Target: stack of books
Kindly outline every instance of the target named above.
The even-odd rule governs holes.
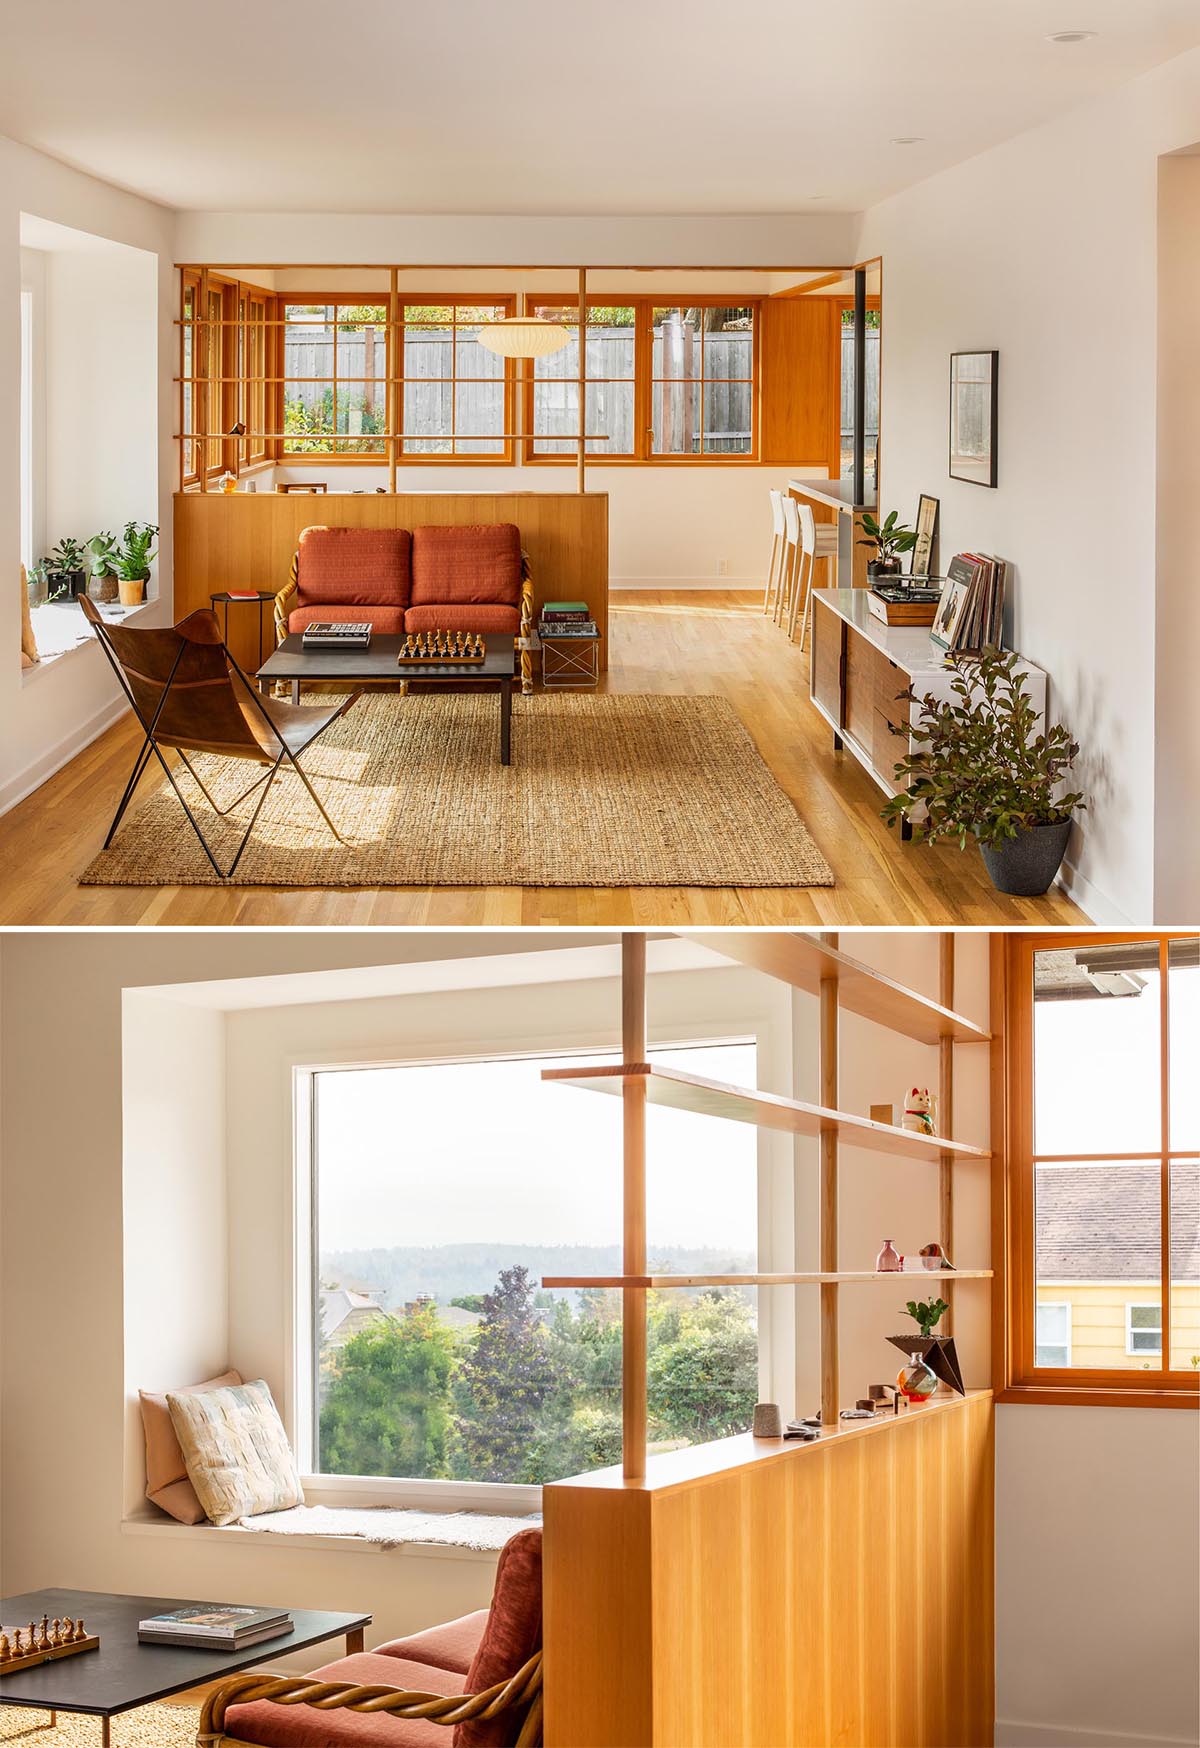
[[[197,1604],[155,1615],[139,1622],[138,1638],[141,1643],[234,1651],[286,1634],[291,1630],[292,1616],[286,1611],[238,1606]]]
[[[596,635],[596,625],[585,602],[575,601],[545,602],[539,621],[539,634],[545,637],[575,636],[590,637]]]
[[[1001,646],[1007,564],[994,555],[960,553],[948,565],[946,581],[931,632],[932,640],[946,651],[977,651],[989,645]]]

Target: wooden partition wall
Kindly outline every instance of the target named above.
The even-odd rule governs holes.
[[[613,1469],[545,1488],[545,1748],[877,1748],[935,1744],[980,1748],[993,1738],[993,1452],[991,1392],[975,1391],[802,1446],[740,1437],[653,1458],[646,1479],[631,1483]]]
[[[176,619],[209,602],[211,594],[224,590],[277,590],[285,585],[301,529],[312,524],[380,528],[507,522],[517,525],[530,560],[538,610],[545,600],[580,599],[586,601],[601,633],[600,658],[606,666],[608,605],[608,499],[606,493],[506,492],[493,493],[303,494],[185,492],[174,498],[174,607]],[[258,630],[253,605],[234,605],[229,616],[229,643],[236,657],[250,672],[257,666]],[[272,645],[269,607],[263,607],[267,651]]]

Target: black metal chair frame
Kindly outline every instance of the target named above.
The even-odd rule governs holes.
[[[181,633],[179,649],[152,717],[149,721],[139,706],[102,620],[93,620],[97,638],[143,730],[145,738],[102,847],[109,848],[151,756],[156,757],[179,800],[187,818],[215,873],[223,881],[233,876],[251,836],[273,782],[285,760],[290,763],[337,841],[346,844],[312,785],[256,691],[222,639],[218,644],[230,671],[231,682],[239,679],[272,736],[279,741],[281,752],[267,770],[224,808],[219,807],[180,745],[173,748],[215,813],[223,819],[262,785],[262,791],[229,868],[222,870],[154,734],[188,641]],[[356,691],[301,750],[306,752],[332,723],[340,719],[363,694]]]

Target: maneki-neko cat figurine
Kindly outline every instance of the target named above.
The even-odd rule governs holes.
[[[914,1087],[906,1097],[902,1123],[903,1129],[931,1136],[936,1135],[935,1108],[934,1099],[928,1088],[922,1089]]]

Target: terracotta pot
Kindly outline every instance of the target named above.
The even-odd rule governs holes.
[[[120,604],[124,606],[133,606],[141,603],[144,597],[145,579],[140,578],[135,580],[119,580],[118,587]]]

